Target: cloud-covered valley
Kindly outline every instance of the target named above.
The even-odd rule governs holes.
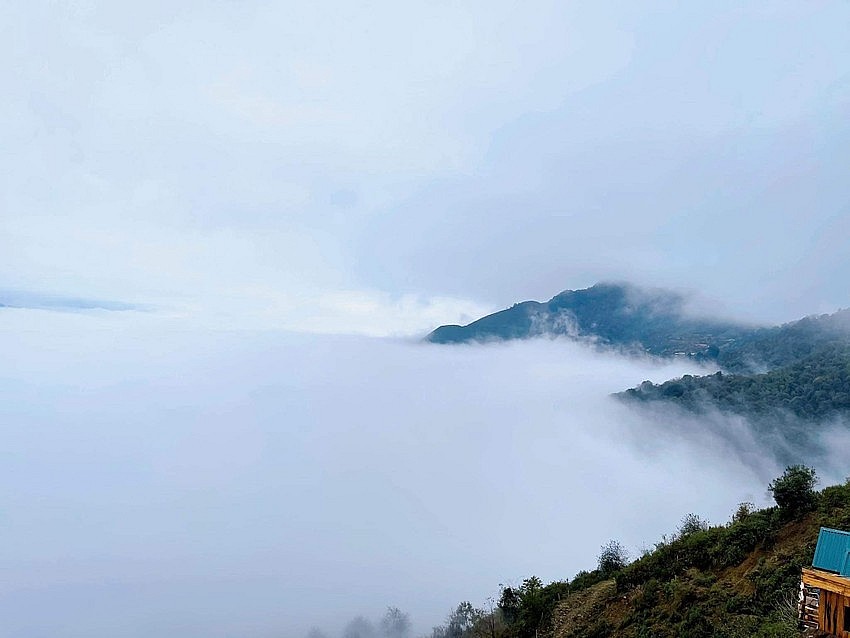
[[[715,522],[725,522],[739,501],[767,502],[766,483],[782,469],[769,458],[748,453],[745,421],[719,436],[710,427],[686,426],[672,413],[637,413],[608,395],[645,379],[659,381],[696,370],[692,364],[627,358],[572,342],[547,339],[481,346],[443,347],[412,341],[260,331],[195,331],[179,321],[141,313],[56,313],[5,309],[1,336],[6,363],[0,388],[0,420],[4,442],[0,504],[3,520],[3,636],[302,636],[314,625],[334,634],[356,613],[378,616],[388,604],[411,612],[416,630],[423,633],[461,599],[479,603],[505,585],[534,574],[551,581],[594,566],[600,544],[614,537],[635,553],[675,529],[684,514],[693,511]],[[25,329],[22,316],[38,327]]]

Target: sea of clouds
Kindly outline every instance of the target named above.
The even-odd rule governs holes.
[[[676,528],[683,515],[693,511],[713,522],[726,522],[739,501],[767,504],[766,485],[782,468],[762,453],[742,421],[727,420],[724,431],[669,412],[637,412],[609,395],[646,379],[657,381],[699,370],[687,362],[627,358],[567,341],[544,339],[503,344],[447,347],[406,340],[269,332],[199,330],[141,313],[62,313],[6,309],[0,334],[5,359],[0,384],[0,427],[3,437],[0,492],[3,637],[302,636],[314,625],[334,634],[357,613],[378,617],[389,604],[410,612],[418,634],[439,623],[456,603],[467,598],[478,604],[533,573],[546,580],[570,578],[580,569],[592,569],[601,544],[614,537],[636,554]]]

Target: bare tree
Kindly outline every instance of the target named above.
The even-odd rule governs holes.
[[[411,625],[409,615],[403,612],[398,607],[388,607],[384,617],[380,620],[381,633],[384,638],[408,638]]]

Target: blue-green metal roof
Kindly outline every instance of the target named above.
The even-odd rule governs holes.
[[[850,532],[821,527],[812,565],[817,568],[837,573],[843,576],[850,576]]]

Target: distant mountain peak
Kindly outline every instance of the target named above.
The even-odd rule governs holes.
[[[638,350],[661,356],[683,355],[712,358],[720,345],[734,338],[745,329],[742,325],[724,321],[690,317],[685,311],[685,298],[681,293],[659,288],[645,288],[624,282],[600,282],[586,289],[562,291],[547,302],[526,301],[463,326],[451,325],[438,327],[426,338],[433,343],[455,343],[529,338],[539,336],[562,336],[572,338],[590,338],[605,345]]]

